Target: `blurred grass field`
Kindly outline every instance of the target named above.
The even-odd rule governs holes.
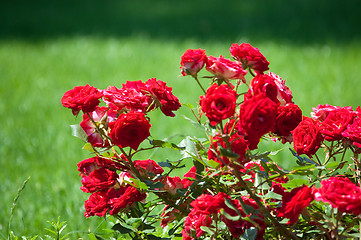
[[[83,142],[71,136],[69,125],[79,123],[80,118],[75,120],[70,111],[61,106],[60,100],[64,92],[78,85],[89,84],[101,89],[111,85],[120,86],[128,80],[146,80],[153,77],[165,81],[182,103],[196,103],[201,93],[190,77],[181,77],[179,69],[180,57],[187,48],[205,48],[208,55],[229,57],[228,49],[233,42],[248,42],[260,49],[270,62],[270,70],[281,76],[293,92],[294,100],[307,116],[317,104],[328,104],[357,107],[360,103],[361,45],[361,19],[359,15],[360,5],[357,1],[324,1],[298,0],[291,3],[282,0],[232,1],[145,1],[97,1],[93,0],[35,1],[15,0],[0,2],[0,167],[0,237],[6,238],[12,202],[24,180],[32,176],[21,195],[13,217],[11,228],[17,235],[45,235],[44,227],[48,227],[47,220],[55,220],[59,216],[68,223],[67,231],[79,231],[70,238],[85,237],[87,231],[100,231],[103,219],[97,218],[85,219],[83,205],[88,196],[80,190],[80,180],[76,167],[77,162],[90,156],[82,148]],[[177,134],[200,135],[181,115],[191,115],[186,109],[181,109],[175,118],[166,118],[159,112],[151,113],[152,137],[160,139]],[[156,156],[160,158],[176,159],[178,155],[160,151]],[[288,164],[288,153],[280,155],[281,164]],[[277,144],[270,147],[277,149]]]

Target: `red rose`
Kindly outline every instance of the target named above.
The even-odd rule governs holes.
[[[89,199],[85,201],[84,205],[85,209],[85,214],[84,214],[87,218],[95,215],[101,217],[105,216],[105,215],[108,210],[110,206],[108,202],[108,194],[107,194],[109,190],[103,190],[105,191],[100,191],[92,193],[89,198]]]
[[[212,219],[209,215],[203,214],[195,209],[192,209],[190,213],[188,215],[185,220],[184,225],[182,232],[182,236],[183,240],[192,240],[198,238],[202,236],[204,232],[201,228],[203,226],[208,227],[212,224],[213,220]]]
[[[152,176],[160,174],[162,174],[164,171],[156,162],[150,159],[146,160],[137,160],[132,163],[134,163],[134,167],[139,171],[141,175],[145,175],[147,176],[151,175]]]
[[[89,114],[92,119],[92,121],[89,117],[87,113],[83,115],[83,120],[80,124],[80,125],[87,135],[88,137],[87,139],[90,144],[95,147],[104,147],[102,148],[109,146],[109,141],[104,136],[104,132],[102,133],[99,132],[97,128],[102,129],[106,131],[108,127],[108,123],[116,120],[117,114],[117,112],[109,110],[105,107],[97,107],[94,112],[89,113]],[[98,128],[94,125],[93,120],[98,126]]]
[[[256,148],[260,138],[265,134],[269,132],[274,130],[275,123],[277,112],[278,105],[267,97],[262,93],[245,100],[240,107],[239,126],[239,130],[245,132],[246,136],[245,138],[249,141],[249,149],[253,150]]]
[[[91,86],[87,85],[83,86],[78,86],[73,89],[66,92],[64,94],[61,100],[62,105],[65,107],[72,109],[73,115],[77,115],[81,109],[84,113],[94,111],[97,106],[98,106],[100,102],[99,100],[102,96],[102,94],[98,89]]]
[[[361,148],[361,118],[359,117],[357,117],[353,122],[353,123],[348,125],[346,130],[341,135],[347,138],[351,141],[352,141],[352,144],[359,148]]]
[[[335,108],[334,110],[330,111],[326,118],[321,122],[320,129],[321,133],[327,141],[332,141],[341,140],[343,136],[342,137],[342,132],[344,132],[348,126],[348,125],[352,123],[356,115],[354,111],[353,111],[351,107],[344,107],[340,108]]]
[[[286,137],[290,135],[292,130],[294,130],[302,120],[302,112],[300,108],[295,104],[291,103],[286,104],[288,105],[278,107],[277,118],[276,116],[275,134]]]
[[[114,171],[108,169],[104,167],[101,168],[97,169],[96,169],[92,171],[89,175],[85,175],[83,176],[81,181],[83,185],[81,188],[82,191],[90,193],[97,191],[105,190],[115,185],[117,181],[118,174]]]
[[[88,176],[91,172],[95,170],[103,167],[107,168],[111,170],[121,169],[124,167],[123,166],[116,162],[106,158],[102,158],[98,156],[94,156],[96,157],[89,158],[82,161],[77,164],[80,175],[84,175]]]
[[[165,184],[164,185],[162,189],[160,190],[164,190],[168,192],[172,195],[176,195],[178,189],[183,189],[184,187],[182,180],[177,176],[174,177],[166,176],[166,178],[161,182]]]
[[[260,52],[258,48],[253,47],[249,44],[247,43],[243,43],[240,45],[236,43],[233,43],[229,50],[232,56],[233,56],[235,60],[240,61],[242,62],[243,66],[248,67],[255,70],[258,73],[262,73],[270,68],[268,68],[269,63],[264,56]]]
[[[119,112],[127,112],[132,111],[137,112],[141,112],[145,113],[150,110],[149,108],[152,102],[152,100],[149,94],[143,92],[143,89],[145,89],[145,84],[139,80],[140,81],[127,81],[120,90],[113,86],[109,86],[107,89],[103,90],[103,96],[104,94],[103,100],[107,103],[110,108]]]
[[[199,49],[187,49],[181,58],[181,72],[183,76],[189,75],[196,76],[198,72],[202,69],[205,64],[207,57],[205,53],[205,50]]]
[[[245,76],[247,72],[243,69],[241,64],[237,62],[232,61],[221,56],[218,58],[212,57],[214,56],[209,56],[207,61],[206,64],[206,70],[213,74],[218,78],[223,79],[241,79],[244,83],[245,81]]]
[[[303,117],[303,119],[299,124],[291,133],[293,137],[293,145],[298,155],[305,154],[309,156],[310,158],[318,150],[323,140],[323,138],[320,132],[319,125],[318,123],[311,118],[307,117]]]
[[[223,120],[233,116],[235,112],[236,104],[237,93],[227,85],[223,84],[224,85],[219,85],[215,83],[207,89],[205,96],[200,96],[200,103],[202,111],[204,112],[210,121],[211,125],[215,125]]]
[[[285,105],[292,102],[292,93],[289,88],[285,85],[285,81],[278,76],[273,73],[270,73],[265,75],[261,74],[258,75],[252,79],[248,92],[245,96],[245,98],[249,98],[260,93],[263,93],[269,98],[276,103],[280,103],[281,106]]]
[[[300,187],[292,189],[292,191],[290,192],[284,192],[280,195],[282,195],[282,204],[281,208],[277,209],[278,214],[276,215],[279,217],[289,218],[290,219],[287,224],[293,224],[297,222],[298,218],[301,213],[303,209],[310,205],[310,203],[314,200],[313,189],[305,185]]]
[[[194,209],[203,214],[209,215],[218,212],[220,209],[225,207],[225,200],[226,194],[222,192],[221,192],[214,196],[213,196],[209,194],[203,194],[198,197],[192,202],[190,204]]]
[[[130,206],[135,202],[139,202],[144,200],[146,198],[146,194],[139,191],[134,187],[127,185],[129,186],[122,186],[118,189],[110,189],[108,195],[110,207],[109,213],[110,215],[114,215],[121,211],[121,210],[126,208]]]
[[[341,107],[327,104],[321,105],[321,104],[316,107],[317,108],[312,108],[313,110],[313,112],[311,112],[311,117],[315,120],[319,120],[317,121],[323,122],[327,117],[330,113],[341,108]],[[348,107],[342,107],[345,109],[349,111],[352,111],[352,107],[346,106]]]
[[[155,78],[151,78],[145,83],[145,87],[144,91],[145,91],[150,93],[152,97],[156,107],[160,107],[162,112],[167,116],[175,117],[174,116],[176,115],[172,112],[179,109],[181,105],[178,98],[172,94],[172,88],[167,86],[165,82],[158,80],[158,82]]]
[[[110,136],[113,142],[113,144],[117,145],[122,148],[126,147],[130,147],[135,150],[139,147],[140,143],[144,141],[150,134],[149,130],[151,126],[148,121],[145,117],[144,113],[134,112],[128,112],[130,113],[121,114],[115,122],[109,123],[110,130]]]
[[[350,213],[358,216],[361,212],[361,191],[360,187],[356,185],[347,178],[345,177],[330,177],[329,179],[320,181],[322,186],[315,192],[315,198],[317,201],[321,201],[325,202],[330,203],[333,208],[337,208],[341,211],[346,213]]]

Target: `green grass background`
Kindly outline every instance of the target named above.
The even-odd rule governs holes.
[[[89,84],[102,89],[110,85],[120,86],[128,80],[146,80],[152,77],[165,81],[182,103],[197,103],[200,92],[190,77],[181,77],[179,69],[180,57],[187,48],[205,48],[208,55],[229,57],[228,49],[233,42],[248,42],[260,49],[270,62],[270,70],[281,76],[293,92],[294,99],[307,117],[315,105],[328,103],[335,105],[356,107],[360,104],[361,44],[360,15],[361,5],[357,0],[333,1],[294,0],[214,1],[136,0],[132,1],[118,0],[85,0],[41,1],[12,0],[0,2],[0,207],[0,237],[5,238],[13,200],[24,180],[32,176],[21,195],[12,222],[12,230],[18,235],[45,235],[44,227],[48,227],[47,220],[55,220],[59,216],[68,223],[67,231],[80,231],[71,238],[86,237],[85,231],[99,231],[104,225],[98,227],[103,220],[95,217],[88,219],[83,218],[83,202],[89,197],[79,189],[81,184],[76,167],[76,163],[90,156],[87,152],[81,149],[83,142],[71,136],[69,125],[79,123],[80,118],[74,119],[70,110],[61,107],[60,100],[64,92],[78,85]],[[160,139],[176,134],[201,135],[180,116],[191,114],[185,109],[181,109],[175,118],[166,118],[159,112],[151,113],[152,137]],[[178,154],[160,151],[154,160],[177,159]],[[280,156],[280,163],[285,165],[294,160],[286,153]],[[268,147],[277,149],[277,143]]]

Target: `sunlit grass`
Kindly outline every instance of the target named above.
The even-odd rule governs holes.
[[[0,111],[1,115],[0,140],[0,161],[2,168],[0,172],[0,192],[2,196],[0,202],[0,231],[5,237],[12,202],[24,180],[31,177],[19,200],[13,219],[12,230],[21,235],[43,234],[48,220],[54,220],[61,215],[61,220],[68,221],[68,231],[95,231],[102,219],[93,217],[87,220],[83,217],[83,202],[89,197],[79,189],[81,185],[76,166],[78,162],[90,156],[85,150],[81,150],[83,143],[71,136],[69,125],[79,123],[81,119],[74,119],[70,110],[63,108],[60,102],[63,93],[77,85],[89,84],[102,89],[110,85],[120,86],[128,80],[146,80],[153,77],[164,81],[173,88],[173,93],[184,103],[197,104],[201,92],[190,77],[181,77],[179,69],[180,57],[187,48],[203,48],[210,55],[229,57],[228,49],[232,42],[198,42],[194,40],[176,41],[159,41],[141,37],[117,38],[74,37],[31,42],[5,40],[0,43]],[[354,107],[360,105],[359,89],[358,85],[361,65],[361,45],[356,43],[345,45],[313,45],[299,46],[266,41],[251,43],[260,49],[270,62],[270,70],[281,76],[293,92],[294,100],[308,117],[312,107],[326,103],[343,106],[348,105]],[[187,109],[181,109],[175,118],[164,117],[160,112],[151,113],[151,133],[154,138],[161,139],[177,134],[202,135],[199,131],[191,127],[182,115],[191,115]],[[167,152],[157,155],[161,158],[175,159],[178,155]],[[281,157],[282,163],[294,160]],[[202,79],[205,86],[208,80]],[[291,156],[288,153],[280,156]]]

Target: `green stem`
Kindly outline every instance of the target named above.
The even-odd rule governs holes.
[[[196,80],[198,84],[201,88],[204,93],[205,95],[206,93],[206,91],[205,90],[198,79],[198,77],[197,76],[193,76],[195,80]]]

